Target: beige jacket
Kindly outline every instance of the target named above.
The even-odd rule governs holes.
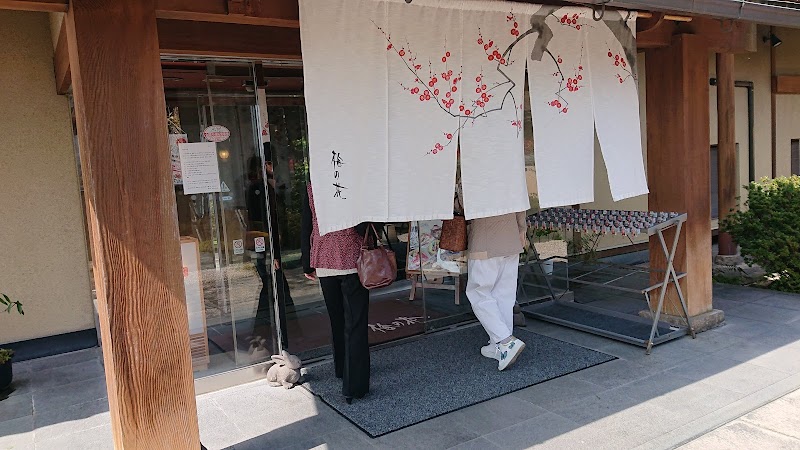
[[[480,260],[498,257],[515,256],[522,252],[527,243],[526,232],[526,212],[518,212],[498,216],[469,220],[468,231],[468,258],[474,260]]]

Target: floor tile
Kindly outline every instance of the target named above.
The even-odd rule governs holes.
[[[754,302],[760,299],[774,294],[775,291],[764,289],[752,288],[729,285],[725,285],[715,284],[713,287],[713,299],[723,299],[744,302]]]
[[[100,347],[67,353],[15,363],[15,370],[19,364],[26,371],[32,372],[50,369],[88,361],[100,361],[102,358]]]
[[[742,417],[742,420],[749,423],[769,430],[800,439],[800,409],[797,404],[787,400],[779,399],[752,412]]]
[[[678,416],[667,411],[649,404],[636,404],[612,414],[601,417],[594,421],[553,440],[551,448],[562,449],[583,448],[616,450],[633,448],[659,435],[670,431],[687,422],[688,418]]]
[[[663,345],[668,345],[671,347],[684,348],[701,353],[714,353],[718,351],[740,345],[745,342],[749,342],[749,340],[734,335],[718,332],[716,328],[705,332],[698,333],[696,339],[686,338],[681,338]]]
[[[57,387],[77,382],[100,378],[105,376],[103,368],[99,361],[95,360],[89,360],[63,366],[46,369],[37,370],[21,376],[30,381],[33,390],[39,390]]]
[[[741,349],[737,349],[732,357],[737,359],[742,358],[742,360],[755,365],[792,374],[800,373],[800,347],[793,347],[785,346],[772,349],[759,350],[743,354]]]
[[[773,307],[759,304],[751,303],[732,310],[725,315],[730,316],[740,317],[748,319],[777,324],[786,324],[794,321],[800,318],[800,310]]]
[[[506,395],[485,402],[479,403],[447,415],[448,419],[482,435],[508,427],[545,413],[545,409],[514,396]]]
[[[717,429],[681,447],[680,450],[756,449],[788,449],[795,450],[800,449],[800,440],[766,430],[740,420],[731,423]]]
[[[107,398],[106,382],[104,378],[97,378],[89,380],[76,382],[61,386],[47,389],[35,390],[33,394],[34,405],[37,412],[43,412],[46,410],[61,409],[80,404],[102,399]]]
[[[349,422],[319,400],[302,395],[302,388],[287,389],[271,387],[264,382],[251,385],[244,389],[234,389],[221,391],[211,398],[242,431],[246,440],[263,435],[270,434],[270,439],[280,439],[293,433],[321,435],[339,429]]]
[[[34,448],[34,428],[33,417],[29,415],[8,421],[0,422],[0,450],[7,450],[30,449]]]
[[[720,387],[713,384],[696,382],[688,384],[672,391],[668,394],[650,400],[648,404],[667,411],[674,417],[679,417],[688,421],[710,414],[743,398],[745,394]]]
[[[800,295],[780,294],[776,294],[758,299],[753,303],[757,304],[796,310],[800,310]]]
[[[757,391],[789,376],[785,373],[747,363],[740,362],[714,355],[710,355],[702,359],[691,361],[666,372],[668,373],[714,385],[729,390],[745,394],[749,394]]]
[[[502,450],[502,448],[482,437],[477,439],[461,444],[451,448],[450,450]]]
[[[647,355],[644,348],[619,342],[615,342],[598,350],[614,355],[644,367],[648,373],[655,373],[675,367],[687,361],[702,357],[704,354],[693,349],[691,344],[693,343],[691,337],[687,336],[675,340],[677,341],[664,343],[653,348],[651,354]]]
[[[33,399],[31,394],[23,394],[25,395],[12,396],[0,402],[0,423],[10,420],[16,419],[27,416],[31,416],[33,413]]]
[[[735,336],[742,339],[752,339],[765,334],[770,331],[770,325],[762,321],[758,321],[742,317],[726,314],[725,323],[712,331]]]
[[[725,298],[717,298],[715,297],[712,302],[712,308],[719,309],[727,313],[727,312],[731,311],[736,308],[740,307],[746,304],[745,302],[723,299]]]
[[[105,398],[89,402],[58,409],[46,409],[41,412],[37,410],[34,414],[35,432],[35,438],[37,442],[88,429],[99,427],[110,423],[110,415],[108,411],[108,402]]]
[[[627,395],[621,389],[615,389],[589,396],[584,398],[554,409],[553,412],[572,421],[581,425],[585,425],[609,416],[611,416],[641,403],[641,402]]]
[[[518,391],[511,394],[533,404],[546,409],[551,410],[585,397],[607,390],[606,388],[587,381],[576,378],[572,375],[567,375]]]
[[[478,433],[463,426],[459,423],[453,421],[447,416],[441,416],[388,434],[375,439],[374,443],[377,448],[386,449],[416,449],[449,448],[475,439],[480,437]]]
[[[321,449],[332,450],[365,450],[374,449],[373,440],[354,427],[351,429],[344,429],[317,436],[297,435],[289,437],[283,440],[269,439],[256,439],[240,444],[234,446],[234,450],[260,450],[268,448],[291,450]]]
[[[198,399],[197,405],[198,417],[198,421],[201,442],[210,450],[227,448],[245,440],[245,435],[239,428],[212,399],[204,400]]]
[[[649,369],[628,360],[618,359],[574,373],[573,376],[581,380],[586,381],[608,388],[613,388],[640,379],[644,378],[655,373],[653,369]]]
[[[556,437],[580,427],[581,426],[563,417],[553,413],[547,413],[503,430],[499,431],[483,436],[488,441],[503,449],[524,449],[539,446]]]
[[[36,442],[36,450],[51,450],[55,449],[64,450],[112,450],[114,447],[111,424],[102,426],[60,436],[56,438]]]

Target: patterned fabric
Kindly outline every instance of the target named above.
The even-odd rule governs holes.
[[[321,237],[316,215],[311,184],[309,183],[307,189],[312,218],[311,251],[311,267],[318,269],[351,270],[356,269],[363,238],[352,228],[328,233]]]
[[[531,226],[538,229],[547,229],[552,230],[563,227],[570,231],[583,232],[590,232],[602,234],[636,235],[645,232],[649,229],[675,218],[681,214],[674,212],[658,212],[638,211],[573,209],[569,208],[551,208],[529,216],[528,221]]]

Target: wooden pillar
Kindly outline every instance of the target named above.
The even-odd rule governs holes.
[[[164,95],[156,27],[155,0],[122,1],[112,0],[70,0],[66,23],[81,160],[98,302],[103,354],[115,447],[119,449],[200,449],[193,379],[189,349],[187,312],[185,304],[175,200],[170,171]]]
[[[710,183],[709,92],[708,47],[703,37],[696,35],[675,35],[669,47],[649,50],[646,54],[647,166],[650,191],[649,206],[650,210],[684,212],[689,216],[677,248],[676,270],[689,272],[681,285],[687,300],[690,315],[695,316],[711,310],[712,268],[710,217]],[[650,239],[650,263],[653,268],[665,269],[665,260],[657,236]],[[669,314],[680,315],[674,288],[664,310]],[[673,234],[667,234],[667,240],[670,245]]]
[[[739,181],[736,148],[734,55],[730,53],[717,53],[716,58],[717,84],[718,150],[718,207],[720,223],[733,211],[737,208],[737,197]],[[736,255],[737,247],[730,234],[722,232],[718,236],[719,255]]]

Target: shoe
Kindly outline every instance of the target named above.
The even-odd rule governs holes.
[[[480,348],[481,355],[488,358],[498,360],[499,362],[499,358],[498,345],[489,343],[489,345],[484,346]]]
[[[366,393],[363,393],[363,394],[351,396],[345,396],[345,400],[348,405],[352,404],[353,399],[363,399],[366,395]]]
[[[514,363],[525,347],[525,343],[517,338],[513,338],[508,344],[498,344],[499,362],[498,369],[501,371]]]

